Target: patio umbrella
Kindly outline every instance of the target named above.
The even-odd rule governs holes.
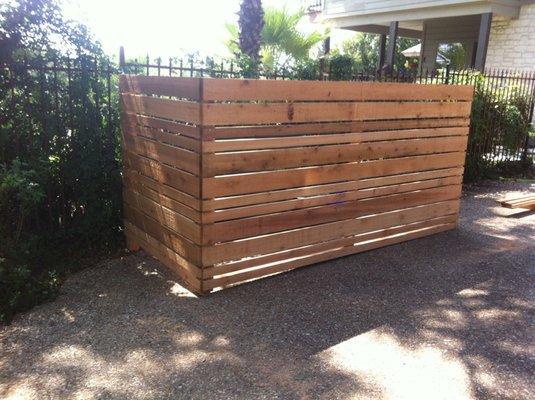
[[[421,48],[421,44],[417,44],[417,45],[411,47],[401,52],[401,54],[407,58],[412,58],[419,57],[420,55]],[[450,60],[441,53],[437,51],[436,61],[441,64],[449,64]]]
[[[421,48],[421,44],[417,44],[417,45],[411,47],[401,52],[405,57],[410,58],[415,57],[419,57],[420,55]]]

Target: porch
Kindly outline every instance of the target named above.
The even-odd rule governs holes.
[[[400,0],[386,2],[377,0],[366,1],[352,0],[326,0],[319,6],[316,1],[310,11],[317,21],[325,22],[335,28],[378,34],[380,38],[378,70],[391,70],[396,52],[396,41],[398,37],[419,38],[422,42],[418,65],[421,70],[434,70],[440,44],[461,44],[465,54],[463,67],[484,70],[486,63],[492,21],[518,18],[522,4],[527,3],[517,0],[493,1],[466,0],[440,1],[422,0],[418,1]]]

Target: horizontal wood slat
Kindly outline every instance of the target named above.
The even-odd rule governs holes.
[[[291,258],[275,265],[269,265],[265,268],[251,271],[247,270],[241,274],[234,275],[217,279],[208,280],[203,283],[203,290],[208,291],[220,287],[224,287],[254,279],[267,276],[312,264],[323,262],[331,259],[363,252],[398,243],[423,237],[453,229],[456,227],[456,223],[447,223],[405,232],[387,236],[388,230],[382,234],[380,239],[369,241],[360,242],[356,244],[340,248],[340,247],[319,253],[308,253],[308,255],[297,259]]]
[[[141,210],[160,224],[166,227],[193,242],[197,244],[201,244],[201,229],[200,225],[179,213],[161,205],[140,193],[134,191],[127,187],[123,193],[123,197],[126,203],[139,210]]]
[[[373,240],[408,230],[421,228],[456,222],[457,216],[454,214],[447,215],[416,222],[405,222],[405,224],[383,229],[348,236],[340,238],[336,237],[330,241],[325,237],[318,243],[313,244],[252,258],[248,258],[240,261],[226,263],[206,268],[202,271],[205,277],[210,277],[219,276],[249,268],[252,268],[268,264],[272,264],[277,262],[304,256],[317,252],[353,245],[356,243]]]
[[[191,195],[195,197],[199,195],[200,191],[200,178],[187,172],[162,164],[159,162],[152,159],[140,156],[141,155],[125,151],[124,156],[124,162],[127,167],[140,173],[159,182]]]
[[[305,209],[295,210],[262,216],[252,217],[206,225],[203,234],[203,243],[210,244],[266,234],[279,231],[293,229],[313,224],[319,224],[339,220],[353,218],[369,214],[375,214],[402,208],[454,199],[460,197],[461,185],[455,185],[428,189],[402,194],[398,194],[376,198],[344,202],[333,202],[332,204]]]
[[[459,200],[452,200],[434,204],[419,206],[412,208],[392,211],[381,214],[365,216],[353,219],[339,221],[283,232],[275,233],[260,237],[255,237],[243,240],[211,245],[203,248],[203,265],[212,265],[262,254],[268,254],[334,239],[384,229],[388,227],[451,214],[457,214],[459,209]]]
[[[210,211],[221,209],[265,203],[273,203],[285,200],[334,193],[370,188],[385,187],[404,184],[410,182],[416,182],[439,178],[449,177],[453,176],[462,177],[463,169],[458,167],[456,168],[450,168],[391,176],[358,180],[336,183],[310,186],[235,196],[221,197],[202,201],[204,211]]]
[[[399,174],[430,170],[456,167],[464,165],[465,153],[458,152],[409,157],[394,159],[379,160],[360,163],[360,162],[293,169],[247,174],[222,176],[213,178],[206,178],[202,180],[204,198],[210,198],[297,187],[350,180],[354,180],[381,176]]]
[[[161,262],[182,278],[186,283],[188,287],[195,292],[202,292],[201,281],[202,273],[201,269],[176,253],[164,245],[156,239],[127,221],[125,221],[125,229],[127,237],[131,238],[140,245]]]
[[[528,195],[515,198],[507,200],[504,200],[500,202],[502,206],[503,207],[510,208],[514,208],[535,209],[535,194],[533,195]]]
[[[362,101],[377,100],[448,100],[471,101],[474,89],[470,86],[458,87],[450,85],[434,85],[430,87],[423,85],[411,85],[404,83],[384,83],[380,84],[364,82],[336,82],[304,81],[253,80],[229,79],[223,80],[217,79],[211,79],[204,82],[203,100],[208,101],[248,101],[252,100],[275,101],[329,101],[352,100]]]
[[[216,212],[205,212],[202,219],[206,223],[210,223],[247,217],[256,215],[269,214],[284,211],[293,210],[349,201],[401,193],[442,186],[461,184],[462,175],[435,179],[426,180],[394,185],[355,190],[351,190],[323,195],[319,195],[303,198],[296,198],[284,201],[266,203],[220,210]]]
[[[464,137],[455,137],[385,141],[373,143],[362,143],[291,148],[276,150],[270,150],[209,154],[204,155],[204,177],[245,172],[273,170],[328,164],[344,163],[348,162],[419,155],[427,154],[465,151],[467,139],[465,135]]]
[[[164,133],[168,132],[174,134],[198,140],[201,138],[201,128],[197,126],[189,125],[182,123],[149,116],[141,115],[126,111],[121,112],[121,119],[124,126],[125,122],[129,127],[137,125],[162,131]]]
[[[190,200],[190,198],[181,198],[181,195],[175,196],[182,199],[183,202],[178,201],[173,198],[175,194],[172,190],[168,191],[161,185],[146,181],[149,179],[126,168],[123,171],[123,181],[124,187],[129,189],[142,195],[165,207],[170,209],[198,223],[201,223],[201,212],[190,206],[195,205],[196,204],[187,204]],[[197,201],[197,208],[200,209],[200,205]]]
[[[122,117],[122,125],[121,125],[123,134],[129,133],[131,135],[151,139],[155,141],[183,148],[197,153],[201,153],[201,143],[199,139],[194,138],[181,134],[166,131],[160,128],[155,128],[142,125],[135,115],[124,113]]]
[[[201,247],[192,242],[184,237],[169,229],[154,219],[144,212],[125,202],[124,213],[125,219],[151,236],[155,238],[161,243],[192,263],[199,267],[201,259]]]
[[[366,121],[340,122],[319,122],[295,124],[257,125],[210,127],[204,129],[203,136],[205,140],[221,139],[254,138],[289,136],[314,135],[359,132],[365,132],[387,130],[399,130],[418,129],[442,127],[468,127],[469,123],[469,118],[463,117],[458,118],[444,118],[392,120]]]
[[[168,96],[180,98],[185,98],[193,100],[200,100],[200,78],[164,77],[132,75],[120,75],[120,89],[122,93],[144,94],[151,95]]]
[[[159,196],[168,198],[172,201],[179,203],[198,212],[201,210],[201,204],[200,199],[192,196],[184,192],[171,187],[154,179],[139,173],[125,165],[123,171],[123,179],[133,186],[135,181],[135,187],[143,186],[144,187],[151,190],[159,195]],[[128,162],[128,154],[125,159],[125,164]],[[139,192],[142,191],[135,189]]]
[[[139,245],[179,275],[190,289],[200,294],[231,285],[333,258],[369,250],[453,229],[458,221],[462,178],[468,135],[473,86],[420,85],[400,83],[287,81],[122,76],[120,82],[122,108],[121,121],[124,145],[124,200],[125,232],[131,245]]]
[[[138,95],[128,94],[121,94],[121,102],[124,112],[133,113],[161,118],[171,119],[195,124],[199,124],[201,108],[199,103],[193,102]]]
[[[132,153],[155,160],[160,162],[191,173],[198,176],[200,173],[200,158],[199,154],[191,151],[142,137],[136,135],[131,132],[123,130],[124,134],[124,141],[125,149]]]
[[[341,121],[414,118],[434,118],[461,117],[469,114],[472,102],[338,102],[330,103],[204,103],[202,107],[203,122],[208,125],[264,124],[271,123],[305,122],[322,121]],[[137,105],[141,103],[140,109],[145,105],[140,97]]]
[[[468,133],[468,127],[450,127],[446,128],[436,128],[382,131],[351,133],[301,136],[297,137],[249,139],[219,140],[217,141],[205,142],[203,146],[203,152],[208,153],[234,151],[257,150],[296,147],[316,146],[320,145],[370,142],[392,140],[455,136],[466,136]]]

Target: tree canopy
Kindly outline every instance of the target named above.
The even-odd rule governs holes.
[[[73,53],[81,55],[88,54],[102,54],[100,43],[96,41],[89,32],[86,26],[67,19],[63,16],[59,2],[52,0],[20,0],[16,2],[9,2],[0,5],[0,61],[6,62],[19,60],[24,57],[31,58],[36,55],[45,55]]]

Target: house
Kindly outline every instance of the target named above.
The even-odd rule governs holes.
[[[465,52],[465,67],[478,69],[493,68],[531,71],[535,69],[535,1],[508,0],[330,0],[316,1],[309,10],[315,15],[315,20],[325,22],[335,28],[380,34],[380,68],[393,65],[395,50],[395,41],[386,38],[408,37],[422,39],[419,62],[422,69],[432,70],[435,66],[439,46],[446,44],[461,44]]]

